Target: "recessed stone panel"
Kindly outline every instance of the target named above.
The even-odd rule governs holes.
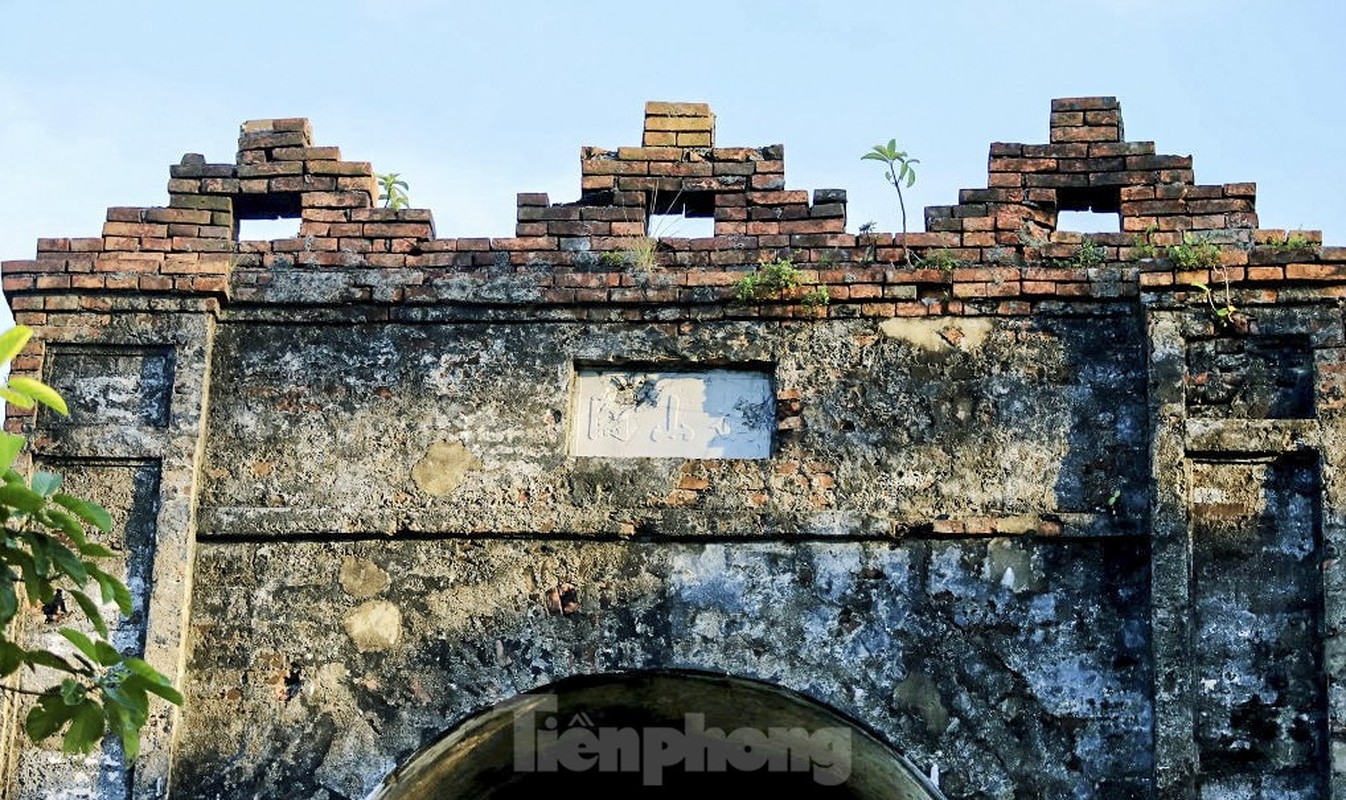
[[[1274,784],[1285,792],[1274,796],[1323,797],[1327,743],[1326,687],[1321,665],[1323,548],[1321,536],[1318,469],[1313,460],[1282,456],[1266,462],[1198,462],[1191,465],[1196,732],[1203,797],[1273,796],[1261,792]]]
[[[728,369],[691,372],[647,372],[636,370],[579,370],[575,379],[570,451],[572,455],[641,458],[673,457],[715,459],[760,459],[769,457],[775,420],[774,397],[769,375],[764,372]]]
[[[1313,387],[1314,373],[1312,355],[1307,339],[1300,337],[1223,337],[1189,342],[1187,349],[1187,411],[1192,417],[1293,419],[1314,417]]]
[[[163,427],[167,426],[174,375],[172,350],[168,347],[109,347],[53,346],[48,351],[47,382],[62,394],[70,409],[68,418],[46,413],[43,422],[49,425],[121,425]]]

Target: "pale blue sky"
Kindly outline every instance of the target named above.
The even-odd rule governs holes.
[[[845,188],[851,193],[850,228],[872,219],[885,231],[898,228],[896,206],[875,164],[857,158],[873,144],[895,136],[922,164],[909,206],[953,203],[960,187],[983,187],[989,141],[1045,142],[1051,97],[1108,93],[1121,99],[1128,138],[1155,140],[1160,153],[1194,154],[1198,183],[1257,181],[1262,226],[1323,228],[1329,243],[1346,243],[1346,87],[1346,4],[1333,1],[1264,3],[1227,0],[1081,0],[1053,2],[670,2],[664,3],[448,2],[49,2],[0,0],[0,152],[9,184],[0,197],[0,259],[30,258],[37,236],[97,236],[107,205],[163,205],[168,166],[189,151],[232,162],[239,123],[248,118],[308,116],[320,145],[340,145],[344,155],[405,176],[414,205],[434,210],[439,236],[511,235],[516,191],[548,191],[555,202],[577,198],[580,145],[637,145],[645,99],[707,101],[717,114],[718,145],[786,144],[788,188]]]

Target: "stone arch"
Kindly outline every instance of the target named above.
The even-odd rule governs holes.
[[[490,707],[463,721],[417,753],[384,779],[368,800],[444,797],[502,800],[601,788],[639,790],[641,797],[681,797],[691,790],[705,797],[731,797],[746,790],[803,789],[806,796],[860,800],[942,800],[943,795],[904,758],[858,722],[804,695],[768,683],[737,677],[684,670],[657,670],[569,677]]]

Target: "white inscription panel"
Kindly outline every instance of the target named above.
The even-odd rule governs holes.
[[[577,374],[570,453],[577,456],[760,459],[769,457],[775,423],[775,406],[769,375],[758,371],[714,370],[698,372],[647,372],[627,370],[580,370]]]

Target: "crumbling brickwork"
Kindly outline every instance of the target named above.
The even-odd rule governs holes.
[[[171,168],[166,208],[110,208],[101,238],[39,239],[36,259],[3,263],[4,287],[19,321],[38,329],[37,346],[15,363],[76,400],[68,420],[10,410],[7,427],[33,436],[35,458],[107,489],[146,594],[134,640],[188,695],[182,710],[159,709],[133,774],[108,761],[71,764],[14,739],[10,796],[39,797],[52,785],[133,797],[363,797],[419,748],[488,705],[575,675],[684,668],[756,679],[822,701],[872,731],[953,797],[1346,798],[1335,758],[1341,739],[1343,498],[1338,463],[1346,443],[1345,248],[1323,247],[1318,232],[1259,229],[1253,183],[1197,185],[1191,156],[1159,155],[1153,142],[1126,140],[1116,98],[1052,100],[1047,144],[992,143],[986,185],[926,211],[924,233],[846,232],[846,191],[787,189],[784,146],[718,147],[710,108],[700,103],[648,103],[640,147],[582,148],[579,199],[520,193],[513,238],[438,238],[429,210],[380,208],[373,167],[316,144],[306,119],[244,122],[232,165],[189,154]],[[575,426],[621,441],[639,413],[658,414],[657,436],[732,431],[694,420],[688,397],[658,390],[657,376],[731,368],[767,378],[770,403],[735,407],[734,424],[765,433],[767,458],[576,456]],[[667,213],[714,219],[713,237],[650,237],[649,215]],[[239,242],[239,220],[297,217],[297,238]],[[1120,234],[1059,231],[1060,211],[1117,213]],[[742,280],[772,262],[798,268],[793,281],[745,294]],[[611,375],[614,399],[577,399],[579,373]]]

